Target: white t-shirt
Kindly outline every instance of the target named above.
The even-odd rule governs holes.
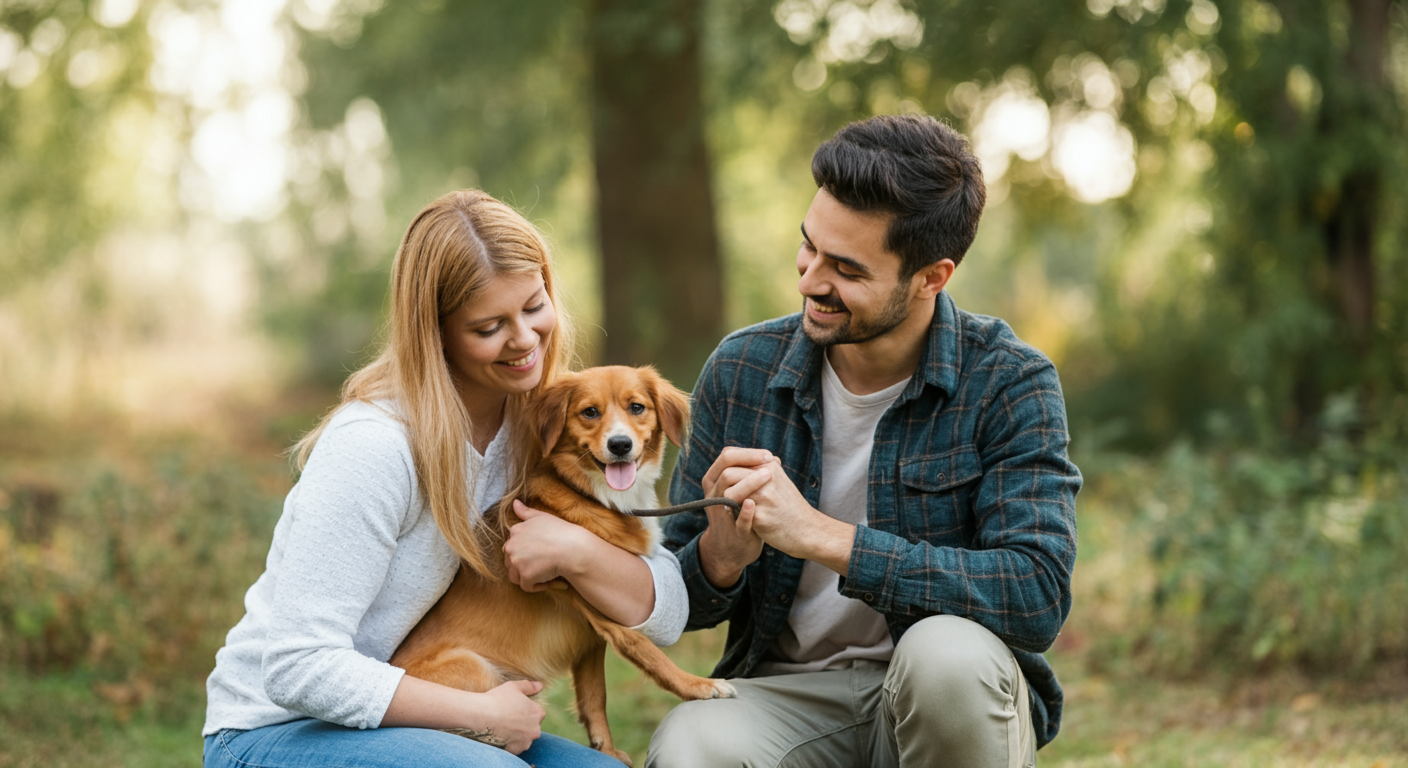
[[[894,648],[883,616],[863,602],[839,594],[839,574],[819,563],[806,561],[786,627],[773,645],[772,658],[759,669],[766,675],[842,668],[855,658],[889,662]],[[910,378],[872,394],[857,395],[847,391],[825,356],[822,370],[823,452],[819,510],[833,518],[857,525],[867,525],[869,467],[876,426],[882,415],[903,391]]]
[[[202,736],[227,728],[252,729],[309,716],[358,729],[378,726],[405,671],[386,663],[399,644],[448,587],[460,563],[422,499],[404,426],[382,407],[356,401],[341,408],[319,438],[299,480],[286,498],[263,573],[245,595],[246,614],[228,635],[207,683],[208,705]],[[652,572],[656,598],[653,614],[637,629],[660,646],[676,642],[687,619],[688,600],[678,563],[664,547],[645,559]],[[480,458],[476,451],[468,459],[467,478],[476,471],[473,507],[482,511],[503,496],[507,475],[507,430],[502,428]]]

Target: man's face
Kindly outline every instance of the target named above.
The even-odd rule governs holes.
[[[800,277],[798,287],[804,298],[803,330],[814,343],[824,346],[865,342],[888,333],[909,317],[911,301],[911,280],[899,280],[901,258],[885,249],[883,238],[893,215],[857,212],[845,206],[824,190],[819,189],[806,215],[802,227],[803,240],[797,255],[797,267]]]

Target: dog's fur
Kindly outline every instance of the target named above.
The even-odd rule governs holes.
[[[687,700],[732,697],[735,690],[727,682],[693,676],[676,667],[661,650],[643,636],[605,618],[563,581],[545,592],[527,593],[501,575],[489,580],[462,566],[448,591],[411,632],[390,660],[412,676],[470,691],[487,691],[511,679],[548,680],[571,669],[578,715],[594,748],[630,764],[629,756],[615,748],[605,714],[604,650],[607,643],[667,690]],[[607,366],[569,374],[546,388],[531,409],[542,445],[541,457],[529,471],[524,501],[528,506],[551,512],[634,554],[649,554],[659,546],[659,529],[655,519],[630,517],[615,511],[658,507],[654,484],[660,473],[665,437],[681,445],[688,420],[688,398],[651,368]],[[606,469],[613,459],[635,461],[635,479],[627,489],[611,488]],[[519,521],[502,505],[503,523]],[[615,485],[625,484],[618,470]],[[491,551],[489,561],[502,557]]]

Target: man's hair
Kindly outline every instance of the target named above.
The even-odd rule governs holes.
[[[811,163],[815,183],[853,211],[894,214],[886,232],[885,247],[901,259],[901,279],[907,279],[926,266],[947,258],[959,264],[974,239],[986,196],[980,165],[964,136],[940,121],[927,115],[882,115],[849,124],[816,149]]]

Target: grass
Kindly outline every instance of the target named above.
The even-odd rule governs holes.
[[[87,766],[192,766],[200,762],[205,679],[225,630],[239,615],[242,592],[258,573],[280,499],[291,481],[279,452],[324,406],[313,397],[275,414],[246,415],[203,425],[201,435],[140,433],[117,420],[93,419],[80,424],[0,419],[0,575],[7,574],[0,607],[0,768]],[[1285,664],[1250,670],[1211,665],[1173,679],[1144,663],[1129,628],[1152,619],[1138,606],[1154,578],[1137,533],[1124,525],[1121,502],[1095,482],[1081,501],[1081,556],[1075,577],[1075,611],[1051,657],[1069,696],[1061,736],[1038,755],[1042,766],[1330,766],[1408,768],[1408,662],[1401,660],[1347,672],[1302,676]],[[608,712],[617,744],[642,764],[651,731],[675,702],[615,655],[608,654]],[[667,652],[684,668],[705,675],[720,654],[722,631],[689,634]],[[570,710],[571,687],[562,679],[545,691],[546,730],[580,741],[585,737]],[[244,523],[190,524],[215,510]],[[223,544],[214,561],[197,545],[213,536]]]
[[[193,682],[179,687],[189,703],[182,715],[155,712],[152,707],[112,701],[99,695],[103,683],[84,674],[54,674],[39,676],[8,670],[0,673],[0,767],[88,768],[92,766],[147,766],[154,768],[200,765],[201,744],[198,735],[203,715],[203,692]]]
[[[1055,661],[1066,683],[1068,700],[1062,735],[1039,754],[1039,765],[1073,768],[1192,768],[1201,766],[1383,768],[1408,767],[1408,698],[1403,690],[1408,671],[1401,667],[1381,671],[1384,678],[1397,677],[1397,686],[1365,681],[1357,684],[1317,681],[1279,673],[1270,679],[1232,684],[1220,679],[1168,682],[1143,677],[1094,675],[1058,656]],[[160,713],[151,708],[125,709],[95,692],[94,680],[73,673],[38,677],[7,671],[0,679],[0,768],[59,768],[91,766],[188,766],[200,764],[201,743],[198,734],[203,718],[199,687],[188,682],[191,708]],[[609,714],[617,744],[642,765],[651,730],[674,702],[614,655],[609,661]],[[544,729],[581,742],[584,735],[569,710],[572,691],[565,681],[556,681],[544,695],[549,712]],[[687,636],[670,654],[686,668],[706,673],[717,650],[719,634],[711,632]]]
[[[1328,766],[1374,768],[1408,765],[1408,704],[1401,689],[1394,694],[1376,693],[1373,685],[1336,686],[1283,674],[1235,684],[1215,679],[1174,682],[1139,677],[1111,678],[1078,673],[1067,680],[1067,710],[1061,736],[1040,754],[1041,764],[1084,768],[1126,766],[1181,768],[1199,766]],[[1403,669],[1390,670],[1402,679]]]

